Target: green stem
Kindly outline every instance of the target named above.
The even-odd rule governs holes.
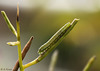
[[[19,59],[20,71],[25,71],[23,69],[22,60],[21,49],[21,44],[18,44],[18,53]],[[20,41],[19,40],[19,42],[20,42]]]
[[[18,46],[18,53],[19,59],[20,71],[25,71],[23,69],[22,60],[21,47],[20,34],[20,31],[19,22],[17,22],[17,34],[18,32],[17,41],[19,41],[20,43],[16,46]]]
[[[17,19],[16,23],[17,27],[17,41],[19,41],[20,43],[16,46],[18,46],[18,51],[19,61],[20,71],[24,71],[22,63],[22,59],[21,48],[21,46],[20,35],[20,31],[19,20],[19,8],[17,4]]]
[[[41,54],[36,58],[36,59],[30,62],[25,65],[23,65],[23,67],[24,69],[36,64],[46,57],[49,53],[47,51],[45,54],[45,52]]]

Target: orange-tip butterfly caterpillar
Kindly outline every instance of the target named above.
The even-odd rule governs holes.
[[[72,23],[69,22],[67,23],[56,32],[50,39],[39,48],[38,53],[41,54],[41,53],[49,51],[49,52],[54,49],[57,45],[59,45],[64,38],[72,29],[78,21],[80,19],[74,19]]]

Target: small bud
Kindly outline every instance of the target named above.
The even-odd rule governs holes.
[[[15,46],[19,44],[21,42],[17,41],[15,42],[7,42],[7,44],[11,46]]]

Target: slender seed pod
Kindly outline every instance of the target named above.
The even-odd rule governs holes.
[[[15,29],[8,18],[5,12],[3,11],[1,11],[1,13],[3,16],[9,28],[16,37],[17,37],[17,33]]]
[[[78,21],[80,19],[74,19],[72,23],[69,22],[67,23],[53,35],[48,41],[39,48],[38,53],[40,54],[44,52],[45,51],[50,50],[48,49],[53,49],[58,45],[59,45],[66,35],[71,31],[74,26]]]

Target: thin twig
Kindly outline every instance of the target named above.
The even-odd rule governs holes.
[[[22,61],[26,55],[26,54],[30,48],[33,38],[33,35],[24,47],[21,53],[22,55]],[[19,67],[19,61],[18,59],[13,69],[13,71],[17,71]]]

